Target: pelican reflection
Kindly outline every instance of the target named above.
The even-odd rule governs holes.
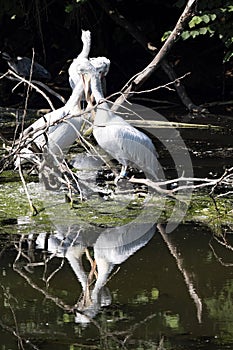
[[[56,225],[56,234],[51,235],[41,234],[37,237],[36,244],[38,249],[46,249],[55,256],[67,259],[74,273],[81,285],[82,290],[82,294],[76,306],[76,322],[83,323],[88,323],[99,311],[101,307],[110,305],[112,301],[110,292],[106,285],[115,266],[121,264],[140,249],[148,243],[155,233],[155,224],[150,222],[145,223],[133,222],[117,227],[104,229],[91,226],[83,227],[77,224],[69,225]],[[86,265],[82,262],[85,255],[90,263],[90,268],[87,272]]]

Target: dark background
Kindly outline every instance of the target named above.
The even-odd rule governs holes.
[[[153,58],[150,52],[146,51],[125,29],[114,22],[104,8],[101,1],[93,0],[73,0],[11,1],[1,0],[0,5],[0,48],[14,56],[25,56],[32,57],[32,48],[34,48],[36,61],[45,66],[50,72],[52,76],[50,86],[67,98],[70,94],[67,71],[72,59],[76,57],[82,49],[81,34],[81,29],[90,30],[92,34],[91,56],[107,56],[111,61],[111,67],[107,79],[107,95],[113,93],[121,89],[130,77],[143,69]],[[173,47],[167,58],[179,76],[188,72],[192,73],[183,81],[192,100],[197,104],[217,100],[228,100],[232,98],[232,83],[233,73],[231,61],[223,63],[223,58],[226,52],[226,47],[217,35],[201,35],[194,39],[179,40]],[[140,30],[148,41],[158,48],[162,46],[161,38],[166,31],[173,29],[187,2],[180,2],[157,0],[113,0],[109,3],[132,24]],[[16,84],[6,79],[1,79],[0,87],[1,106],[9,106],[21,100],[16,91],[13,95],[10,90]],[[159,68],[141,88],[145,89],[158,86],[169,81],[165,73]],[[181,103],[176,92],[163,89],[147,95],[151,99],[162,99]],[[30,100],[32,105],[41,107],[45,102],[39,98]],[[8,69],[6,61],[0,59],[0,72],[4,73]],[[208,0],[203,2],[208,6]]]

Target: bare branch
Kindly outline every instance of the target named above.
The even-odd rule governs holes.
[[[21,179],[22,185],[23,183],[24,190],[28,200],[30,209],[31,209],[32,215],[37,215],[38,213],[38,212],[35,206],[34,206],[29,194],[27,187],[26,182],[23,175],[21,167],[21,165],[19,162],[19,174]]]
[[[154,72],[158,65],[166,56],[171,49],[175,42],[180,36],[183,30],[186,23],[192,15],[194,6],[197,2],[197,0],[188,0],[187,4],[185,8],[176,25],[166,41],[158,53],[151,62],[144,70],[140,72],[127,83],[125,88],[122,89],[122,93],[124,94],[124,98],[127,98],[129,94],[132,90],[137,90],[144,82]],[[116,101],[116,102],[112,109],[116,110],[120,104],[121,105],[124,99],[120,96]]]
[[[14,76],[18,79],[24,83],[26,83],[28,86],[33,88],[45,98],[50,106],[52,110],[56,110],[55,109],[51,101],[45,93],[34,84],[30,81],[29,81],[26,79],[18,75],[18,74],[11,70],[8,70],[9,73]]]
[[[97,2],[113,20],[116,23],[125,29],[127,33],[128,33],[147,51],[154,56],[158,50],[153,44],[149,43],[147,39],[142,32],[138,27],[127,20],[117,9],[112,6],[109,1],[105,0],[101,0]],[[200,107],[194,104],[188,96],[184,86],[179,80],[174,70],[167,60],[164,58],[160,61],[161,67],[170,79],[172,81],[174,81],[174,85],[181,100],[186,107],[191,111],[206,111],[204,107]],[[157,63],[157,68],[159,65]]]

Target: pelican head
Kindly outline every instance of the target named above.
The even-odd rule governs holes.
[[[99,56],[101,57],[96,57],[90,58],[90,63],[95,67],[97,71],[100,75],[101,77],[105,77],[108,74],[110,66],[110,60],[103,56]]]
[[[90,62],[90,61],[85,59],[77,65],[76,70],[77,74],[79,74],[80,75],[83,82],[85,96],[87,101],[89,99],[90,83],[92,75],[98,74],[97,73],[96,69]]]

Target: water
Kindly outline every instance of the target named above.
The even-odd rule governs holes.
[[[232,204],[230,195],[223,203],[218,202],[220,215],[224,210],[228,216],[222,216],[217,220],[216,210],[205,191],[194,196],[190,211],[184,221],[169,235],[164,232],[166,221],[163,216],[158,226],[157,213],[161,199],[155,199],[150,203],[143,220],[136,220],[142,209],[143,198],[139,201],[132,196],[116,197],[112,200],[102,199],[96,202],[95,197],[71,210],[63,195],[43,193],[37,183],[29,184],[30,193],[38,208],[45,208],[35,217],[30,217],[26,199],[20,182],[4,173],[0,185],[0,216],[1,224],[0,247],[0,315],[0,349],[38,349],[42,350],[87,349],[175,349],[179,350],[194,349],[216,350],[231,349],[233,345],[233,268],[232,249],[228,249],[215,239],[216,225],[227,232],[227,244],[232,244],[232,221],[230,211]],[[232,144],[230,132],[231,124],[228,119],[229,124],[224,133],[216,129],[180,129],[181,134],[191,154],[195,176],[218,176],[233,164],[231,154]],[[174,170],[165,149],[161,149],[162,161],[167,173],[172,175]],[[86,283],[88,275],[90,287]],[[214,118],[208,122],[217,122]]]
[[[107,252],[98,251],[98,243],[101,239],[99,233],[83,231],[75,241],[72,233],[61,243],[62,235],[60,230],[55,236],[35,235],[36,242],[35,247],[26,237],[19,243],[19,238],[7,239],[1,245],[6,247],[1,253],[1,285],[2,291],[0,300],[1,316],[1,348],[17,349],[16,337],[12,333],[16,326],[19,335],[24,339],[28,339],[40,349],[78,349],[85,345],[89,348],[112,349],[121,348],[123,341],[126,349],[155,349],[163,339],[165,349],[224,349],[232,346],[233,332],[232,324],[233,320],[233,277],[232,266],[223,266],[232,262],[232,254],[212,240],[212,233],[205,226],[190,224],[179,225],[172,235],[168,235],[165,239],[154,226],[137,241],[124,246],[123,242],[126,235],[122,234],[121,247],[116,248],[116,232],[109,232],[107,242],[102,237],[101,246],[105,243],[113,247]],[[119,262],[104,280],[111,276],[110,280],[103,289],[98,289],[94,306],[80,306],[85,304],[81,286],[82,270],[74,258],[79,256],[80,246],[86,247],[85,240],[88,241],[90,255],[94,253],[100,265],[99,271],[105,272],[98,257],[98,252],[103,258]],[[90,264],[83,253],[84,271],[90,271]],[[168,243],[176,250],[178,260],[171,255]],[[192,287],[199,302],[193,298]],[[221,264],[215,255],[222,259]]]

